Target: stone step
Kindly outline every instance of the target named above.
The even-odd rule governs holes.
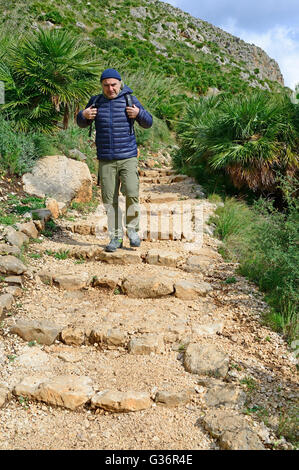
[[[209,283],[201,281],[198,275],[196,281],[191,279],[187,280],[180,276],[180,271],[177,273],[164,272],[159,275],[148,272],[144,272],[142,277],[138,274],[134,275],[120,276],[115,276],[103,278],[102,276],[90,275],[84,271],[76,274],[70,273],[52,273],[48,270],[42,270],[37,273],[36,278],[46,284],[52,286],[57,286],[61,289],[71,291],[79,290],[90,287],[108,287],[111,289],[115,289],[115,284],[120,286],[122,293],[133,298],[158,298],[171,295],[184,300],[190,300],[197,299],[208,294],[212,289]],[[155,264],[171,267],[175,267],[180,262],[182,258],[170,255],[165,256],[155,253],[149,255],[148,260]],[[117,265],[125,265],[125,260],[121,254],[109,253],[104,252],[107,256],[104,260]],[[143,262],[139,254],[133,260],[131,264],[140,264]],[[11,294],[6,294],[2,297],[10,296],[12,298]]]
[[[116,413],[125,413],[141,411],[150,408],[156,403],[166,406],[171,407],[182,405],[186,405],[196,393],[193,387],[182,391],[175,391],[157,390],[152,393],[132,390],[124,391],[115,390],[111,389],[99,391],[102,387],[94,383],[90,377],[84,376],[60,375],[49,378],[26,376],[14,386],[12,391],[15,396],[37,401],[43,402],[49,405],[58,406],[74,411],[78,409],[82,410],[84,405],[88,406],[92,410],[100,409]]]
[[[140,177],[147,177],[151,178],[158,177],[167,176],[171,176],[176,174],[176,171],[170,168],[157,168],[153,169],[138,169]]]
[[[217,349],[212,346],[209,350],[209,360],[208,369],[210,377],[200,376],[198,380],[198,386],[191,385],[187,377],[184,382],[185,386],[170,387],[166,385],[160,384],[149,391],[146,380],[136,386],[119,389],[117,382],[111,387],[111,380],[108,386],[101,376],[100,380],[90,370],[86,370],[85,374],[71,374],[68,370],[69,360],[63,352],[59,358],[65,357],[66,363],[65,370],[58,374],[29,374],[27,371],[10,386],[0,385],[0,407],[15,399],[17,403],[27,402],[34,407],[34,401],[43,404],[41,413],[44,421],[45,411],[51,414],[51,422],[57,417],[57,412],[61,409],[69,410],[74,418],[76,412],[80,413],[80,419],[85,418],[85,425],[89,433],[92,426],[92,422],[98,413],[118,413],[118,418],[121,422],[126,413],[136,413],[134,424],[138,421],[138,413],[153,408],[155,417],[162,418],[159,412],[163,407],[174,408],[177,417],[181,406],[185,416],[186,408],[192,411],[194,407],[190,407],[188,403],[197,403],[198,396],[205,407],[205,413],[202,413],[199,422],[207,432],[214,438],[221,449],[232,450],[262,450],[267,448],[262,441],[267,441],[267,434],[264,427],[253,420],[251,416],[245,416],[241,411],[247,397],[242,387],[213,377],[219,372],[219,352],[216,360],[213,359]],[[39,408],[35,416],[35,420],[39,420]],[[40,351],[40,358],[49,355]],[[63,422],[65,426],[66,416],[64,412]],[[220,357],[220,361],[225,362],[225,357]],[[202,350],[196,360],[200,360]],[[108,418],[103,421],[106,427]],[[99,424],[98,419],[96,423],[98,430]],[[144,422],[144,414],[140,417]],[[36,349],[35,355],[39,357]]]
[[[137,249],[131,250],[123,248],[111,253],[105,251],[103,246],[95,245],[64,245],[64,252],[68,251],[68,257],[89,261],[100,261],[108,264],[117,265],[138,265],[142,263],[154,265],[178,268],[190,273],[195,273],[198,279],[200,273],[204,273],[210,267],[214,266],[216,262],[221,262],[221,255],[215,249],[203,247],[199,247],[196,251],[196,255],[188,252],[179,252],[168,249],[155,248],[145,251]],[[10,285],[23,286],[21,276],[9,276],[4,279]],[[47,270],[44,274],[46,280],[49,282],[49,273]],[[38,247],[41,253],[43,247]],[[44,273],[41,269],[40,273]]]
[[[145,215],[140,217],[140,226],[139,235],[141,239],[145,241],[166,240],[185,240],[192,241],[195,235],[191,233],[184,234],[183,230],[180,226],[183,224],[177,222],[177,217],[173,220],[169,217],[164,217],[152,215],[152,216]],[[61,227],[67,230],[80,235],[93,235],[100,239],[107,238],[108,228],[106,222],[98,226],[93,224],[87,224],[65,225]]]
[[[149,203],[156,204],[160,204],[178,201],[179,200],[179,196],[177,194],[173,193],[154,193],[152,192],[146,195],[142,195],[140,198],[140,203],[146,202]]]
[[[190,178],[186,175],[181,175],[177,174],[179,175],[163,176],[144,176],[140,177],[140,183],[143,184],[169,184],[181,182],[186,180]]]
[[[140,249],[131,250],[122,248],[111,253],[105,252],[103,246],[95,245],[68,245],[64,244],[64,252],[68,251],[68,257],[84,260],[97,261],[101,261],[108,264],[123,265],[138,264],[143,263],[155,265],[182,268],[189,272],[202,272],[208,263],[216,260],[218,254],[213,250],[206,249],[198,250],[197,255],[192,255],[187,252],[177,252],[170,249],[160,249],[154,248],[147,251]],[[8,283],[15,284],[19,284],[22,288],[22,280],[17,276],[11,276],[6,278]],[[43,252],[42,247],[38,247],[40,252]],[[45,274],[46,278],[49,274],[46,270]]]
[[[174,319],[170,322],[169,320],[159,327],[159,332],[155,332],[154,324],[151,331],[146,332],[148,329],[145,322],[140,324],[137,332],[128,327],[121,322],[117,324],[99,321],[98,325],[86,326],[71,324],[61,325],[45,320],[18,320],[13,323],[8,325],[10,335],[16,335],[21,338],[26,342],[34,342],[38,345],[50,346],[59,343],[74,347],[78,347],[83,345],[96,347],[99,351],[115,349],[121,348],[129,354],[134,355],[138,355],[163,354],[168,351],[173,350],[173,345],[178,345],[183,338],[188,338],[188,343],[196,342],[199,339],[211,337],[222,332],[224,325],[224,321],[217,317],[203,316],[200,322],[195,322],[191,325],[181,323]]]
[[[195,218],[200,224],[204,216],[204,211],[202,205],[193,201],[179,201],[176,194],[150,194],[143,197],[144,201],[140,206],[140,235],[143,240],[178,240],[185,239],[191,242],[195,235],[193,228]],[[107,218],[104,213],[102,216],[94,216],[93,221],[71,222],[61,222],[60,228],[82,235],[94,235],[99,238],[106,238],[107,234]],[[122,199],[120,205],[123,215],[125,211],[125,203]],[[99,212],[103,211],[104,207],[99,207]]]

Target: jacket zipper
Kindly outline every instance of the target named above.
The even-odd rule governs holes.
[[[113,142],[113,128],[112,111],[112,100],[110,100],[110,131],[110,147],[112,151],[112,159],[114,155]]]

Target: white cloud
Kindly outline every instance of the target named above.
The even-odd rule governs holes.
[[[297,39],[299,31],[283,26],[276,26],[263,33],[252,32],[244,30],[238,27],[235,19],[229,17],[225,24],[221,25],[220,28],[234,35],[239,37],[248,43],[252,43],[260,47],[272,58],[276,60],[284,77],[285,85],[293,89],[299,81],[299,44]]]

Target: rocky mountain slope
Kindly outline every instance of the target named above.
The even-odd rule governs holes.
[[[189,14],[166,3],[155,0],[116,1],[106,2],[99,0],[91,0],[85,3],[74,0],[63,0],[59,3],[49,0],[41,2],[31,0],[25,3],[22,1],[1,3],[0,8],[2,25],[20,32],[35,29],[40,26],[48,28],[66,28],[83,37],[101,56],[103,60],[110,61],[117,60],[123,63],[124,67],[134,69],[143,68],[146,62],[153,69],[169,76],[175,76],[185,88],[199,93],[206,92],[208,87],[215,87],[237,91],[244,83],[264,89],[276,88],[284,85],[283,78],[277,63],[260,48],[228,33],[203,20],[194,18]]]
[[[182,42],[191,48],[204,44],[201,50],[207,54],[213,54],[216,61],[222,66],[228,64],[233,67],[241,66],[242,70],[242,78],[247,79],[251,74],[255,74],[257,79],[262,80],[266,78],[284,85],[284,81],[277,62],[269,57],[262,49],[252,44],[249,44],[242,40],[205,21],[193,17],[187,13],[166,3],[154,0],[149,0],[148,3],[154,6],[155,12],[159,12],[162,17],[166,15],[173,17],[171,22],[169,17],[166,22],[157,22],[151,27],[156,31],[151,33],[156,39],[165,38],[170,40]],[[142,7],[130,8],[130,15],[136,18],[154,18],[152,11],[149,7],[140,6]],[[220,48],[217,52],[212,52],[216,45]],[[258,67],[259,71],[255,72]]]

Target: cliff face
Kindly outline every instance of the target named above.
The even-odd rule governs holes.
[[[232,65],[237,62],[241,62],[245,63],[248,70],[252,72],[256,69],[259,69],[259,73],[257,74],[257,78],[263,79],[267,78],[272,81],[276,81],[284,87],[284,81],[279,67],[276,61],[268,56],[260,47],[247,43],[241,39],[230,34],[212,25],[209,25],[210,29],[206,33],[208,40],[216,42],[223,51],[228,57]]]
[[[241,76],[246,81],[251,74],[255,74],[256,79],[275,81],[284,87],[284,80],[278,64],[275,60],[269,57],[260,47],[247,43],[241,39],[228,33],[217,27],[205,21],[193,17],[189,14],[169,4],[155,0],[149,0],[143,4],[150,4],[146,7],[132,7],[130,10],[131,15],[136,18],[146,17],[153,19],[153,10],[156,16],[158,12],[162,17],[167,18],[172,17],[172,21],[160,22],[153,25],[156,31],[150,34],[156,39],[160,37],[182,42],[192,48],[196,47],[196,43],[206,44],[200,49],[207,54],[213,54],[216,61],[221,65],[228,65],[241,68]],[[213,52],[206,43],[216,44],[219,49],[218,53]],[[259,86],[258,81],[255,86]]]

